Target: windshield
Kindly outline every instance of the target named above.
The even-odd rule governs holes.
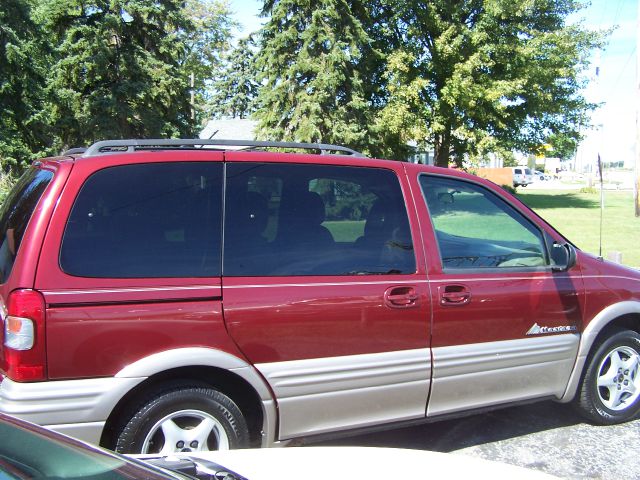
[[[87,446],[71,439],[37,431],[21,424],[17,421],[4,421],[0,420],[0,480],[11,480],[40,478],[73,479],[90,478],[94,480],[116,480],[142,478],[153,480],[163,480],[180,477],[167,474],[139,464],[134,464],[128,460]]]
[[[53,177],[53,173],[49,171],[31,168],[22,176],[12,190],[0,209],[0,283],[5,283],[11,272],[21,242],[32,214],[42,194]]]

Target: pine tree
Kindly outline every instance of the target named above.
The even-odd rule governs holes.
[[[372,81],[378,60],[372,39],[364,28],[370,20],[365,4],[358,0],[323,0],[319,2],[308,0],[272,0],[265,2],[264,13],[271,16],[261,32],[260,49],[257,61],[263,83],[258,99],[259,106],[255,116],[259,121],[258,134],[269,139],[308,142],[339,143],[370,152],[376,143],[373,139],[373,99],[377,86]]]
[[[226,64],[220,70],[211,87],[212,95],[208,105],[208,110],[213,118],[227,117],[244,119],[249,117],[255,110],[255,103],[259,88],[255,63],[255,47],[254,39],[250,36],[239,40],[237,46],[230,51],[226,60]]]
[[[191,117],[189,73],[185,67],[188,57],[187,40],[191,34],[193,27],[186,17],[179,0],[70,0],[63,2],[56,0],[43,0],[37,13],[54,46],[54,61],[48,79],[48,92],[52,106],[52,118],[56,133],[62,146],[78,146],[104,138],[123,138],[188,136],[193,134],[195,122]]]
[[[3,171],[18,170],[29,163],[32,159],[45,153],[48,145],[48,134],[46,122],[46,115],[43,111],[44,98],[43,85],[44,87],[43,64],[45,53],[43,46],[39,41],[40,33],[37,26],[31,21],[29,5],[25,0],[3,0],[0,6],[0,162]]]

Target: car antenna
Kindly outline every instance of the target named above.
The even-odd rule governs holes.
[[[600,184],[600,220],[599,243],[599,258],[603,260],[602,253],[602,241],[603,223],[604,201],[603,175],[603,171],[601,158],[598,152],[597,161]]]

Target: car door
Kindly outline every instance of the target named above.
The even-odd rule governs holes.
[[[414,178],[425,202],[419,215],[427,221],[422,223],[425,236],[431,236],[429,279],[431,283],[433,314],[433,377],[428,416],[541,397],[559,397],[563,394],[576,357],[584,300],[582,280],[577,266],[565,272],[555,267],[550,254],[554,232],[545,229],[486,184],[469,176],[465,178],[416,172]]]
[[[421,243],[409,226],[415,223],[414,213],[408,212],[401,164],[396,168],[376,168],[341,165],[328,158],[325,165],[254,161],[249,154],[227,154],[223,276],[223,309],[227,329],[242,351],[268,381],[278,402],[280,439],[390,422],[424,417],[430,378],[429,329],[430,303],[421,251],[413,247]]]

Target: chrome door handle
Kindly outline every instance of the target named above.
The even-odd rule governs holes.
[[[391,287],[386,290],[384,294],[384,300],[386,305],[392,308],[407,308],[414,307],[418,305],[419,296],[413,286],[397,286],[395,287]]]
[[[466,286],[457,284],[447,285],[448,286],[441,287],[440,300],[441,305],[446,306],[459,306],[468,304],[471,299],[471,293]]]

